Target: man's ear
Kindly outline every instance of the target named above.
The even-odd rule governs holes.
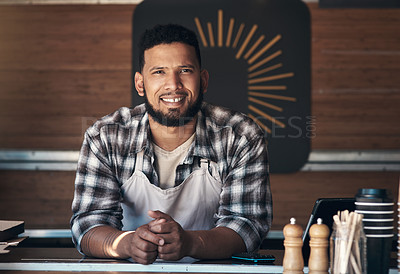
[[[142,73],[136,72],[134,77],[135,87],[137,91],[139,96],[144,96],[144,86],[143,75],[141,74]]]
[[[209,78],[209,74],[207,70],[206,69],[202,69],[204,70],[201,70],[200,81],[201,79],[201,84],[203,91],[203,93],[207,92]]]

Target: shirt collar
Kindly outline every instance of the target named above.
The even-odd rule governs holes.
[[[139,152],[143,150],[145,154],[151,157],[151,159],[154,159],[154,154],[153,147],[151,144],[151,133],[149,124],[149,120],[148,113],[144,112],[143,116],[141,118],[135,126],[137,127],[136,136],[136,141],[134,142],[135,146],[133,149],[133,153],[137,154]]]
[[[184,160],[189,164],[193,163],[193,159],[195,156],[200,158],[209,160],[214,162],[218,162],[218,158],[213,148],[212,141],[209,134],[208,130],[211,130],[207,126],[208,121],[202,109],[207,105],[204,102],[202,108],[198,113],[197,117],[196,132],[196,136],[194,144],[191,148],[187,158]]]

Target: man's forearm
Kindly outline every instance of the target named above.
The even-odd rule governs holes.
[[[244,242],[242,238],[234,231],[229,228],[225,227],[218,227],[208,231],[187,231],[191,239],[190,244],[190,250],[188,255],[195,258],[202,259],[220,259],[229,258],[232,254],[246,251],[246,247]]]
[[[129,255],[125,254],[123,246],[121,243],[123,243],[122,239],[129,234],[133,232],[124,232],[109,226],[98,226],[88,231],[83,237],[81,243],[81,247],[82,251],[85,255],[94,257],[103,258],[116,258],[125,259],[129,257]]]

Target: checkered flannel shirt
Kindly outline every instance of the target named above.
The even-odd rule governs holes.
[[[216,226],[228,227],[238,233],[244,241],[249,252],[258,248],[270,228],[272,219],[272,200],[269,182],[268,157],[264,132],[248,117],[240,113],[214,106],[204,102],[198,116],[195,139],[182,165],[177,166],[175,186],[181,184],[199,164],[199,159],[207,159],[216,163],[222,183]],[[144,150],[143,166],[142,171],[152,183],[158,186],[158,177],[154,167],[154,155],[147,113],[143,104],[131,109],[124,107],[98,121],[86,131],[83,144],[80,153],[75,182],[75,191],[72,206],[73,215],[71,219],[71,225],[73,240],[79,251],[81,238],[87,231],[96,226],[107,225],[120,229],[122,228],[121,185],[129,179],[134,172],[135,164],[135,157],[138,152]]]

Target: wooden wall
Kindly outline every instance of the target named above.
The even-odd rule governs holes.
[[[130,104],[131,90],[131,19],[134,6],[97,6],[93,5],[71,6],[58,5],[54,6],[21,6],[0,6],[0,81],[1,85],[0,98],[0,143],[2,148],[41,149],[67,149],[76,150],[80,147],[83,132],[95,119],[113,111],[117,108]]]
[[[135,5],[59,5],[51,6],[18,5],[14,6],[0,6],[0,149],[32,149],[79,150],[84,130],[98,118],[120,107],[130,105],[131,75],[131,20]],[[320,9],[316,3],[309,3],[312,20],[312,114],[316,119],[316,137],[312,139],[312,149],[338,150],[379,149],[400,149],[400,9]],[[28,228],[68,228],[75,172],[17,171],[2,171],[0,173],[0,219],[24,219]],[[274,202],[274,218],[273,229],[281,229],[293,215],[305,226],[315,199],[322,197],[352,197],[360,187],[389,188],[397,198],[399,172],[298,172],[291,174],[272,174],[271,180]]]

